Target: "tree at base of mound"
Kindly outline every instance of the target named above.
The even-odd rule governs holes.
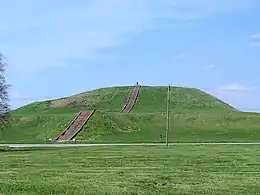
[[[3,55],[0,52],[0,130],[3,134],[4,132],[4,131],[10,124],[9,118],[9,114],[10,108],[9,103],[8,88],[11,86],[6,83],[5,73],[6,67],[6,65]]]

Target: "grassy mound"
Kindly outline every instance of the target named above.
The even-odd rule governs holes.
[[[164,134],[165,130],[167,87],[145,87],[141,87],[141,91],[135,106],[130,114],[124,114],[120,113],[130,93],[131,87],[115,87],[99,89],[55,100],[33,103],[11,112],[13,121],[11,128],[4,131],[1,135],[2,142],[44,142],[50,138],[55,138],[69,123],[75,116],[77,112],[83,109],[93,109],[97,110],[93,116],[76,138],[84,142],[160,142],[160,133]],[[175,87],[171,87],[170,126],[170,141],[186,142],[217,141],[255,141],[260,139],[259,132],[260,120],[260,115],[252,113],[242,113],[225,103],[208,94],[196,89]]]

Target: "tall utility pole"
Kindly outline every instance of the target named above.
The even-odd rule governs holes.
[[[167,97],[167,106],[166,121],[166,145],[168,148],[169,132],[170,123],[169,118],[170,120],[169,116],[170,104],[170,96],[171,98],[170,93],[170,85],[168,86]]]

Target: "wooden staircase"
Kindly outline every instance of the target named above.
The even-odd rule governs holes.
[[[94,110],[81,110],[77,115],[67,128],[55,139],[58,141],[67,141],[71,140],[80,132],[83,127],[87,122],[93,114],[96,111]]]
[[[137,84],[138,85],[135,85],[132,89],[128,99],[126,103],[121,112],[124,113],[129,113],[132,109],[133,108],[139,94],[141,87],[141,86]]]

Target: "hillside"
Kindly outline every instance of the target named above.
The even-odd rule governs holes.
[[[47,139],[56,137],[70,122],[81,109],[96,109],[95,113],[77,136],[77,140],[84,140],[84,142],[160,142],[159,135],[165,131],[165,118],[167,91],[167,87],[152,87],[146,86],[141,88],[141,92],[133,109],[130,114],[124,114],[120,113],[129,95],[131,87],[112,87],[99,89],[55,100],[33,103],[13,111],[12,112],[13,126],[2,134],[1,142],[43,142]],[[170,141],[188,142],[189,141],[246,141],[259,140],[260,115],[252,113],[245,113],[239,112],[227,104],[208,94],[196,89],[175,87],[171,87],[171,104],[170,108],[171,120]]]
[[[32,114],[32,112],[47,112],[58,113],[64,110],[68,112],[72,112],[83,109],[93,109],[106,112],[120,112],[126,101],[132,87],[111,87],[109,88],[103,88],[90,91],[55,100],[40,102],[36,102],[18,109],[13,112],[14,115],[21,114]],[[234,111],[234,108],[212,96],[197,89],[190,88],[172,87],[171,90],[171,108],[173,112],[183,112],[187,109],[190,111],[197,110],[209,112],[218,110],[227,111]],[[163,113],[166,109],[167,87],[156,87],[142,86],[141,92],[133,111],[135,113]]]

